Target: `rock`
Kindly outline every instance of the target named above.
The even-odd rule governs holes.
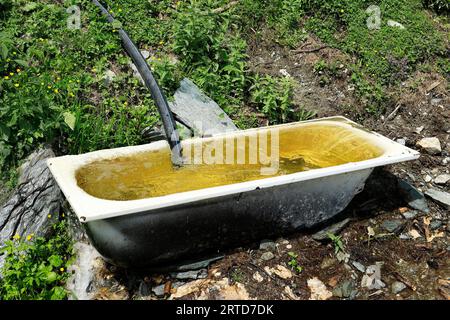
[[[442,221],[438,220],[433,220],[430,224],[430,228],[431,230],[435,230],[441,227],[442,225]]]
[[[379,264],[374,264],[376,265],[371,265],[366,268],[366,272],[361,281],[361,285],[363,288],[367,288],[370,290],[375,289],[377,290],[382,288],[386,286],[385,285],[381,280],[381,268]]]
[[[446,157],[442,160],[442,164],[445,165],[449,164],[450,162],[450,157]]]
[[[311,293],[309,300],[326,300],[332,297],[332,293],[328,290],[323,282],[316,277],[307,280],[307,284],[309,289],[310,289]]]
[[[202,270],[184,271],[186,272],[170,273],[171,277],[181,280],[194,279],[203,279],[207,277],[207,270],[205,269],[200,269]]]
[[[275,242],[268,240],[262,240],[260,244],[259,249],[262,250],[274,251],[276,250],[276,246]]]
[[[446,208],[450,208],[450,195],[449,193],[430,188],[425,193],[425,195],[429,197],[442,206]]]
[[[328,257],[325,257],[322,262],[320,267],[322,268],[320,269],[326,269],[330,267],[336,263],[337,262],[336,259]]]
[[[329,238],[328,234],[330,233],[335,235],[342,231],[349,223],[351,218],[347,218],[326,228],[312,235],[312,239],[319,241],[329,240]]]
[[[144,281],[141,281],[139,285],[138,292],[139,296],[144,297],[151,295],[152,290],[148,283]]]
[[[354,285],[353,281],[349,280],[345,280],[333,290],[333,295],[337,297],[344,298],[349,298],[353,299],[356,295],[358,291],[354,289]]]
[[[414,132],[418,134],[419,134],[423,131],[424,127],[425,126],[422,126],[415,128]]]
[[[190,282],[178,287],[175,292],[171,295],[170,299],[180,298],[193,293],[195,294],[196,299],[200,300],[213,299],[213,298],[221,300],[249,300],[250,297],[246,289],[242,284],[237,282],[230,286],[228,278],[224,278],[217,281],[206,279],[201,280],[197,280]]]
[[[30,234],[34,234],[37,237],[49,235],[52,229],[51,227],[58,219],[63,199],[62,194],[47,166],[46,159],[55,156],[51,149],[39,149],[31,154],[19,170],[18,186],[0,209],[0,245],[11,238],[15,235],[25,237]]]
[[[430,175],[426,175],[424,178],[424,180],[427,184],[428,183],[432,181],[432,177]]]
[[[395,233],[401,229],[403,225],[403,222],[399,220],[384,220],[381,226],[387,231],[391,233]]]
[[[147,60],[150,56],[150,52],[147,50],[140,50],[141,54],[142,54],[143,58]]]
[[[429,212],[429,209],[425,198],[423,194],[410,184],[404,180],[400,179],[398,181],[398,186],[400,190],[401,195],[403,196],[403,199],[407,202],[408,206],[414,209],[427,213]]]
[[[387,25],[391,27],[395,27],[401,29],[405,29],[405,27],[400,23],[393,20],[388,20],[387,23]]]
[[[81,242],[76,242],[73,247],[75,254],[76,252],[75,258],[71,265],[68,268],[68,273],[72,275],[70,277],[66,282],[66,288],[70,293],[69,300],[92,300],[101,286],[99,277],[98,275],[103,271],[105,266],[102,258],[95,248],[89,244]]]
[[[401,139],[397,139],[396,142],[404,146],[406,145],[406,140],[403,138],[399,138]]]
[[[264,279],[260,274],[258,271],[254,273],[252,277],[255,280],[259,283],[263,281]]]
[[[193,82],[186,78],[185,78],[180,82],[180,86],[174,94],[174,101],[169,103],[170,108],[178,120],[186,125],[193,130],[194,135],[206,136],[229,131],[234,131],[238,130],[232,121],[224,111],[211,99],[204,94]]]
[[[277,265],[273,268],[271,268],[267,266],[264,269],[270,276],[272,273],[283,279],[288,279],[292,277],[292,274],[290,270],[285,267],[281,265]]]
[[[217,255],[210,258],[191,263],[173,266],[171,266],[171,270],[173,267],[173,270],[178,271],[185,271],[196,270],[209,267],[208,266],[208,265],[215,261],[222,259],[225,256],[221,255]]]
[[[404,218],[409,220],[413,219],[418,215],[418,211],[414,210],[411,210],[407,211],[403,213],[402,214]]]
[[[357,270],[363,273],[365,273],[366,269],[365,266],[360,263],[356,261],[353,261],[352,264]]]
[[[446,184],[450,181],[450,174],[440,174],[442,175],[438,175],[434,180],[434,183],[441,185],[445,185]]]
[[[128,65],[132,69],[133,73],[133,77],[134,77],[139,80],[142,85],[145,85],[145,83],[136,66],[134,63],[130,61]]]
[[[426,152],[432,155],[434,155],[438,154],[442,151],[440,142],[438,138],[434,137],[428,137],[420,140],[416,143],[416,146],[420,147],[422,149]]]
[[[300,300],[300,298],[295,294],[294,293],[290,287],[289,286],[285,286],[284,291],[285,294],[292,300]]]
[[[152,288],[152,291],[156,296],[161,297],[165,295],[165,284],[161,284],[161,285],[156,286]]]
[[[336,255],[337,260],[340,262],[348,263],[350,256],[350,254],[346,253],[342,252],[344,251],[339,251]]]
[[[114,80],[116,76],[116,74],[111,70],[107,70],[104,75],[103,77],[104,83],[107,86],[109,86]]]
[[[267,252],[266,252],[261,255],[261,259],[265,261],[268,261],[274,258],[275,257],[273,253],[269,251]]]
[[[398,281],[396,281],[392,283],[391,287],[391,291],[393,294],[397,294],[404,290],[406,287],[407,286],[403,283]]]
[[[283,76],[288,78],[291,77],[291,76],[287,70],[285,69],[280,69],[279,71],[282,76],[283,74]]]

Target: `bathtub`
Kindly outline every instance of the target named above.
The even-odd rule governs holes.
[[[367,130],[343,117],[326,118],[227,133],[236,137],[255,134],[268,128],[283,130],[298,130],[321,125],[343,128],[379,149],[380,153],[375,157],[363,160],[272,177],[264,177],[260,179],[134,200],[115,200],[98,198],[82,189],[78,184],[76,177],[77,170],[96,161],[128,156],[167,148],[167,141],[159,141],[144,145],[102,150],[80,155],[70,155],[48,159],[47,163],[54,177],[78,218],[82,222],[93,245],[106,260],[118,266],[136,268],[163,265],[179,260],[192,260],[198,257],[259,240],[273,237],[313,226],[336,215],[344,209],[356,194],[363,190],[366,179],[375,167],[416,159],[419,153],[378,134]],[[207,142],[222,138],[223,133],[206,138],[196,138],[183,141],[185,145],[199,140]]]

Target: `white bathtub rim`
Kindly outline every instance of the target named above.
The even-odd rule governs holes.
[[[163,208],[186,204],[208,199],[251,191],[257,189],[267,188],[314,179],[333,176],[339,174],[343,174],[390,164],[417,159],[420,153],[397,143],[377,133],[362,130],[357,124],[343,117],[332,117],[314,120],[284,124],[269,127],[292,126],[320,121],[331,121],[335,124],[341,124],[345,126],[350,126],[384,150],[383,154],[379,157],[362,161],[279,176],[215,187],[183,192],[157,197],[124,201],[100,199],[87,193],[77,185],[75,174],[76,170],[86,164],[96,160],[116,157],[165,148],[167,147],[167,141],[159,141],[143,145],[101,150],[79,155],[70,155],[48,159],[47,163],[55,179],[81,222],[88,222],[141,212],[145,212]],[[237,134],[245,132],[247,133],[269,128],[265,127],[239,131],[234,132]],[[223,135],[219,134],[209,139]]]

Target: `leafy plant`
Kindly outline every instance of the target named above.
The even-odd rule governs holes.
[[[298,260],[298,254],[297,254],[293,252],[288,252],[288,257],[289,255],[290,259],[288,262],[288,264],[295,272],[300,273],[304,270],[303,269],[299,264],[297,258]]]
[[[327,234],[329,238],[333,243],[334,244],[335,254],[336,254],[339,252],[343,252],[345,249],[344,245],[341,239],[341,236],[337,236],[331,233],[327,233]]]
[[[34,239],[34,235],[28,235],[25,239],[21,239],[17,234],[14,239],[6,242],[4,247],[0,251],[6,254],[5,264],[1,272],[3,276],[0,280],[0,299],[7,300],[21,300],[25,299],[30,300],[59,300],[67,298],[67,293],[64,287],[65,280],[69,277],[67,271],[72,253],[71,244],[69,238],[66,233],[66,226],[64,222],[60,222],[53,226],[54,234],[50,239],[40,238]]]

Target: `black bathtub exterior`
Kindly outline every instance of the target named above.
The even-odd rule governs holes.
[[[101,220],[90,221],[85,224],[89,236],[94,246],[106,260],[118,266],[138,268],[164,265],[180,260],[191,260],[206,254],[217,253],[224,249],[239,246],[265,238],[269,238],[299,230],[306,227],[311,227],[334,216],[343,210],[355,195],[362,190],[365,181],[373,169],[365,169],[356,171],[261,189],[257,189],[247,192],[217,197],[191,203],[143,212],[139,212]]]

